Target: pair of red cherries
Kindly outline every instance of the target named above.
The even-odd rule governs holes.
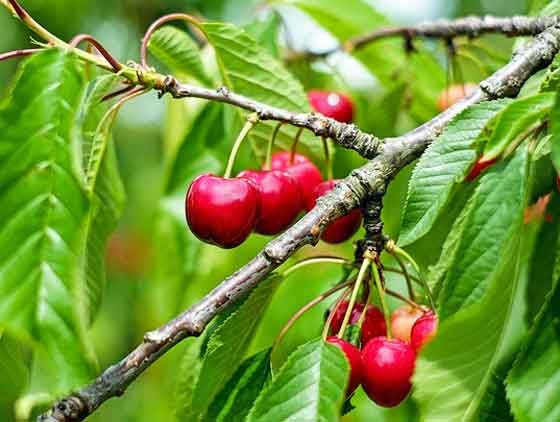
[[[412,387],[411,378],[414,372],[416,358],[421,348],[435,336],[437,329],[437,317],[432,311],[418,312],[406,307],[397,309],[392,315],[391,324],[395,337],[391,339],[386,338],[386,325],[382,310],[372,305],[368,305],[361,328],[361,344],[365,346],[361,351],[354,345],[338,337],[332,336],[327,338],[327,342],[334,344],[342,350],[350,364],[350,376],[347,392],[349,397],[361,383],[368,397],[379,405],[386,407],[393,407],[401,403],[408,395]],[[331,324],[332,332],[338,332],[349,304],[344,302],[336,309]],[[351,314],[350,323],[357,323],[364,309],[364,305],[359,303],[354,306]]]
[[[272,155],[270,169],[242,171],[236,178],[224,178],[209,174],[203,174],[195,179],[188,190],[185,205],[187,222],[192,232],[201,240],[225,248],[233,248],[243,243],[252,231],[265,235],[275,235],[289,227],[302,210],[310,211],[315,205],[317,198],[332,190],[336,184],[335,179],[323,182],[321,174],[317,167],[304,155],[280,152]],[[343,95],[321,91],[311,91],[308,95],[309,101],[316,111],[339,121],[348,122],[352,120],[353,108],[351,101]],[[331,243],[340,243],[350,238],[360,226],[362,217],[360,210],[356,209],[332,223],[322,234],[322,240]]]

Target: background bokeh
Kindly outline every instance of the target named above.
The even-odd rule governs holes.
[[[103,368],[121,358],[140,341],[144,332],[162,324],[179,309],[193,302],[252,256],[267,240],[255,235],[245,245],[231,252],[205,246],[198,263],[197,279],[187,280],[180,297],[170,297],[164,279],[154,276],[154,215],[162,190],[164,142],[169,133],[167,104],[150,94],[126,105],[119,117],[115,132],[119,163],[129,199],[119,228],[108,248],[108,280],[101,312],[92,329],[93,340],[99,360],[99,368]],[[121,60],[137,60],[140,37],[151,21],[166,13],[181,11],[216,20],[230,21],[243,26],[267,11],[257,0],[22,0],[23,4],[36,19],[58,36],[67,39],[80,32],[91,33],[100,40]],[[131,386],[125,398],[109,400],[89,421],[173,421],[173,394],[177,357],[183,349],[179,346],[151,368]],[[295,311],[341,277],[341,269],[326,265],[295,273],[282,286],[276,295],[251,349],[258,350],[269,345],[281,327]],[[369,0],[372,5],[397,23],[415,22],[426,19],[489,13],[503,15],[523,14],[527,8],[524,0]],[[376,93],[376,81],[354,61],[344,57],[333,57],[328,64],[316,64],[311,81],[294,69],[305,85],[312,86],[320,75],[332,85],[353,93],[359,106],[358,125],[379,134],[390,135],[409,129],[413,122],[402,121],[386,134],[385,117],[369,106],[370,93]],[[280,9],[285,25],[281,33],[281,44],[289,43],[295,49],[321,50],[334,45],[334,40],[300,12],[290,9]],[[310,312],[289,332],[276,359],[276,365],[296,346],[318,333],[322,326],[325,305]],[[0,10],[0,52],[28,46],[30,33],[6,13]],[[393,214],[384,216],[388,231],[394,233],[399,223],[398,204],[405,194],[408,171],[404,171],[391,187],[385,202]],[[359,399],[359,409],[346,416],[347,420],[383,420],[383,412],[368,401]],[[361,161],[350,155],[338,152],[335,171],[340,178]],[[332,253],[349,256],[352,252],[350,244],[334,248],[320,244],[316,250],[305,249],[298,255]],[[16,61],[0,62],[0,90],[5,90],[17,66]],[[483,77],[465,65],[464,74],[474,79]],[[399,410],[391,412],[391,421],[399,421]],[[403,409],[402,420],[407,420]]]

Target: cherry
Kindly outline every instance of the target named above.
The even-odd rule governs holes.
[[[425,313],[419,309],[409,306],[403,306],[396,309],[391,316],[391,332],[394,337],[406,342],[410,342],[412,328],[417,319]]]
[[[313,109],[327,117],[332,118],[343,123],[351,123],[353,119],[354,107],[350,98],[342,94],[328,91],[313,90],[308,93],[308,98]]]
[[[477,178],[480,173],[498,161],[498,157],[495,157],[495,158],[485,161],[478,160],[475,164],[466,178],[467,181],[471,181]]]
[[[464,84],[456,84],[449,86],[446,90],[442,91],[437,100],[437,109],[442,112],[464,98],[472,94],[478,87],[478,85],[473,83],[466,83]]]
[[[336,336],[328,336],[326,341],[340,348],[345,355],[350,365],[350,377],[346,393],[349,397],[362,382],[363,367],[361,354],[359,349],[350,343]]]
[[[295,154],[292,162],[291,159],[291,152],[279,152],[272,155],[271,162],[271,166],[272,170],[281,170],[291,175],[298,181],[301,191],[302,197],[305,202],[311,195],[316,186],[322,182],[322,178],[321,173],[317,167],[306,157],[300,154]],[[304,208],[304,204],[302,204],[302,209]]]
[[[380,406],[393,407],[402,402],[407,396],[411,389],[411,378],[414,373],[416,354],[413,348],[408,344],[399,339],[388,339],[384,337],[377,337],[368,342],[362,352],[363,372],[362,383],[364,390],[371,399]]]
[[[430,311],[423,316],[418,319],[414,324],[412,328],[411,339],[411,346],[417,351],[418,351],[435,337],[437,333],[438,319],[437,315]]]
[[[370,304],[367,309],[364,318],[361,329],[361,339],[362,345],[366,344],[374,337],[386,335],[386,325],[383,313],[378,307]],[[330,327],[333,333],[336,333],[340,330],[344,317],[349,305],[349,301],[343,301],[335,311]],[[365,306],[361,303],[356,303],[353,308],[349,323],[354,324],[358,322]]]
[[[239,174],[238,178],[249,181],[254,184],[258,190],[260,197],[260,211],[256,222],[255,231],[260,234],[271,235],[277,234],[285,230],[294,220],[300,211],[302,202],[300,189],[295,178],[288,174],[279,170],[265,171],[246,170]]]
[[[337,219],[325,229],[321,237],[325,242],[334,244],[343,242],[352,237],[360,227],[362,219],[362,215],[360,209],[354,209],[348,214]],[[332,190],[338,181],[336,180],[328,180],[316,186],[311,196],[306,199],[306,210],[309,211],[315,206],[317,198]]]
[[[193,234],[203,241],[225,248],[232,248],[241,244],[249,235],[255,226],[259,209],[259,193],[252,183],[245,179],[228,179],[209,174],[204,174],[197,177],[190,186],[186,196],[185,207],[187,222]]]

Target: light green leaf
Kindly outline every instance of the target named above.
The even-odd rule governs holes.
[[[517,293],[521,259],[523,252],[523,233],[519,230],[505,248],[504,260],[493,262],[497,267],[482,299],[473,305],[462,309],[440,323],[437,336],[422,352],[417,362],[414,378],[414,397],[420,409],[421,420],[433,422],[462,421],[472,421],[479,420],[478,416],[488,389],[492,385],[496,369],[502,357],[504,348],[508,342],[506,329],[513,314],[513,300]]]
[[[453,263],[449,269],[439,299],[439,314],[441,319],[445,319],[462,308],[477,302],[484,294],[495,275],[499,262],[506,258],[508,251],[507,246],[523,224],[523,212],[528,195],[527,168],[528,158],[527,147],[519,149],[511,159],[495,165],[483,176],[471,200],[470,213],[465,218],[465,228],[460,240]]]
[[[247,415],[252,407],[255,400],[264,387],[264,385],[270,374],[270,349],[258,353],[245,360],[218,395],[210,407],[209,411],[204,420],[220,422],[244,422]]]
[[[29,374],[23,349],[20,344],[0,331],[0,381],[0,412],[0,420],[7,421],[11,421],[14,413],[14,403],[27,384]]]
[[[215,49],[225,86],[240,94],[270,105],[296,112],[306,112],[311,111],[306,95],[301,85],[285,68],[281,63],[272,56],[250,36],[243,30],[231,24],[217,23],[202,23],[201,27],[207,35],[209,41]],[[251,132],[251,137],[260,145],[264,146],[270,137],[277,122],[264,122],[257,125]],[[302,147],[306,147],[308,152],[317,158],[322,157],[321,142],[306,130],[301,138]],[[278,133],[277,144],[280,148],[289,149],[297,128],[285,126]],[[239,117],[244,119],[245,113],[238,112]]]
[[[192,399],[189,406],[185,404],[184,409],[185,413],[192,418],[183,420],[201,420],[206,413],[213,400],[230,379],[240,365],[266,308],[281,279],[278,275],[272,275],[266,279],[241,303],[236,304],[233,310],[211,334],[195,388],[192,394]]]
[[[278,43],[281,19],[277,12],[271,12],[263,20],[256,20],[245,26],[244,28],[260,45],[264,46],[271,55],[276,58],[280,58],[280,51]]]
[[[184,31],[176,27],[168,25],[157,30],[153,35],[148,44],[149,51],[159,60],[169,68],[172,72],[194,77],[201,82],[207,85],[212,85],[212,82],[205,70],[201,58],[201,51],[193,39]]]
[[[248,417],[247,422],[294,421],[330,421],[334,422],[339,420],[349,373],[349,365],[343,353],[336,347],[319,339],[301,346],[293,352],[277,374],[259,397]]]
[[[405,246],[413,243],[430,231],[437,218],[444,210],[458,183],[462,182],[477,158],[476,146],[485,137],[484,127],[494,116],[508,104],[507,101],[495,101],[473,106],[456,117],[447,127],[442,134],[425,152],[421,157],[413,172],[410,182],[407,200],[403,212],[403,219],[399,241],[400,246]]]
[[[42,355],[49,355],[48,366],[50,370],[49,391],[53,394],[69,390],[89,380],[93,374],[92,353],[87,344],[84,332],[88,321],[86,290],[81,273],[85,240],[85,227],[90,204],[78,172],[81,159],[76,153],[78,149],[73,136],[74,121],[79,108],[84,86],[81,70],[75,57],[57,49],[35,55],[25,64],[16,85],[0,111],[0,244],[0,324],[10,332],[41,346]]]
[[[200,357],[200,347],[202,340],[200,337],[186,340],[186,345],[181,360],[177,385],[175,391],[175,400],[176,406],[175,413],[177,421],[190,421],[195,419],[196,415],[192,412],[193,408],[191,404],[194,391],[200,372],[202,364]]]
[[[492,123],[493,129],[484,150],[481,161],[488,161],[497,157],[504,153],[509,146],[515,146],[516,140],[522,140],[532,130],[533,130],[545,120],[550,112],[554,102],[554,95],[551,93],[543,93],[532,96],[518,99],[514,101],[498,114]]]
[[[551,125],[551,155],[552,161],[557,172],[560,173],[560,91],[558,91],[555,96],[555,100],[554,105],[552,109],[550,117]]]
[[[507,396],[511,403],[514,415],[517,421],[523,422],[535,421],[552,422],[560,419],[560,402],[558,398],[560,394],[560,291],[558,278],[555,279],[552,288],[531,330],[527,341],[516,360],[512,369],[506,381]],[[557,254],[557,262],[560,261]]]

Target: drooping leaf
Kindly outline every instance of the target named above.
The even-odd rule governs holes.
[[[192,399],[189,405],[185,403],[183,409],[184,413],[179,416],[190,415],[191,420],[201,420],[207,412],[210,405],[238,368],[251,341],[255,331],[268,304],[281,279],[278,275],[272,275],[266,279],[241,303],[236,304],[234,309],[213,332],[209,339],[198,378],[192,394]]]
[[[551,93],[543,93],[532,96],[518,99],[510,103],[496,117],[493,122],[493,129],[484,150],[481,161],[488,161],[495,158],[504,153],[508,147],[527,134],[531,130],[542,124],[543,120],[548,116],[554,102],[554,95]]]
[[[209,421],[234,422],[244,422],[247,415],[252,407],[255,400],[263,388],[270,374],[270,349],[258,353],[245,360],[221,391],[211,405],[205,419]]]
[[[73,131],[76,114],[81,102],[84,85],[80,66],[73,55],[53,50],[34,55],[24,66],[14,88],[0,111],[0,227],[0,324],[13,334],[27,339],[40,346],[41,355],[50,355],[44,363],[48,367],[49,393],[54,394],[69,390],[85,382],[93,375],[92,354],[84,334],[88,312],[84,307],[88,302],[81,270],[86,221],[90,205],[78,168],[80,161]]]
[[[282,64],[271,55],[250,36],[243,30],[231,24],[217,23],[203,23],[201,26],[215,50],[217,55],[225,86],[233,90],[237,93],[267,104],[296,112],[307,112],[311,110],[302,86],[285,68]],[[265,146],[277,122],[264,122],[259,124],[251,131],[250,135],[259,145]],[[303,147],[316,158],[322,157],[321,142],[306,130],[300,139]],[[297,129],[284,125],[278,134],[277,145],[282,148],[289,149]],[[244,118],[245,113],[238,112],[239,118]]]
[[[524,345],[506,381],[507,396],[511,403],[515,419],[522,422],[529,421],[557,421],[560,417],[560,402],[558,398],[560,394],[560,291],[558,278],[556,278],[549,294],[531,330],[527,341]]]
[[[506,101],[494,101],[474,106],[466,110],[454,119],[448,126],[443,133],[423,154],[413,172],[409,187],[408,197],[403,212],[403,219],[399,241],[400,246],[405,246],[411,244],[429,232],[438,217],[444,210],[458,183],[462,182],[477,158],[476,144],[486,135],[483,130],[488,121],[510,102]]]
[[[496,164],[483,175],[471,201],[470,213],[465,218],[465,227],[458,245],[453,263],[449,269],[439,299],[439,308],[440,318],[447,318],[461,308],[476,302],[483,296],[495,275],[499,262],[506,258],[507,246],[523,224],[523,212],[528,194],[528,160],[527,147],[519,149],[512,158]]]
[[[344,399],[346,385],[348,381],[349,365],[343,353],[336,347],[319,339],[301,346],[293,352],[269,385],[263,390],[248,417],[247,422],[298,420],[305,421],[338,421]]]
[[[201,82],[208,85],[212,85],[212,82],[205,70],[201,58],[201,51],[195,42],[185,31],[173,26],[165,26],[155,31],[148,45],[150,52],[173,72],[182,75],[192,76]]]

